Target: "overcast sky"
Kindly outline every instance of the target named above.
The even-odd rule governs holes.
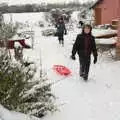
[[[9,4],[9,5],[18,4],[24,4],[28,3],[32,4],[33,3],[40,3],[46,1],[44,2],[53,3],[58,3],[65,2],[78,1],[82,3],[84,2],[91,1],[95,1],[93,0],[0,0],[0,3],[5,2]]]

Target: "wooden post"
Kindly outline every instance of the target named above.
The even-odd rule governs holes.
[[[31,35],[32,45],[32,49],[34,49],[34,37],[33,26],[31,28]]]
[[[120,60],[120,20],[119,18],[118,27],[118,34],[116,47],[116,59]]]
[[[31,34],[32,44],[32,49],[34,49],[34,33]]]

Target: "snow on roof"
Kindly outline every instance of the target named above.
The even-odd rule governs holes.
[[[117,33],[117,30],[105,29],[93,29],[92,33],[93,33],[94,36],[103,35],[110,34]]]
[[[109,39],[97,39],[95,40],[99,43],[106,44],[112,44],[116,43],[116,39],[115,38],[111,38]]]
[[[95,6],[99,4],[104,0],[98,0],[89,8],[92,9],[95,7],[97,7]]]

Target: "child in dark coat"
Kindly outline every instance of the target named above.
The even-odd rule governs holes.
[[[89,25],[84,25],[83,29],[81,34],[77,35],[77,36],[76,40],[73,46],[71,58],[74,60],[75,60],[75,54],[78,53],[80,65],[80,76],[84,78],[84,80],[88,80],[88,77],[90,65],[91,57],[91,53],[93,53],[94,59],[94,65],[97,61],[97,55],[98,57],[96,46],[95,39],[93,35],[92,37],[91,30],[92,32],[92,27]]]
[[[64,22],[62,18],[60,18],[56,26],[57,30],[57,34],[59,42],[60,45],[61,43],[64,47],[64,34],[67,34],[67,32]]]

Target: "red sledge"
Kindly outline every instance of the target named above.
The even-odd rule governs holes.
[[[60,65],[55,65],[53,66],[53,70],[55,70],[58,74],[62,75],[67,76],[71,74],[71,72],[67,67]]]

